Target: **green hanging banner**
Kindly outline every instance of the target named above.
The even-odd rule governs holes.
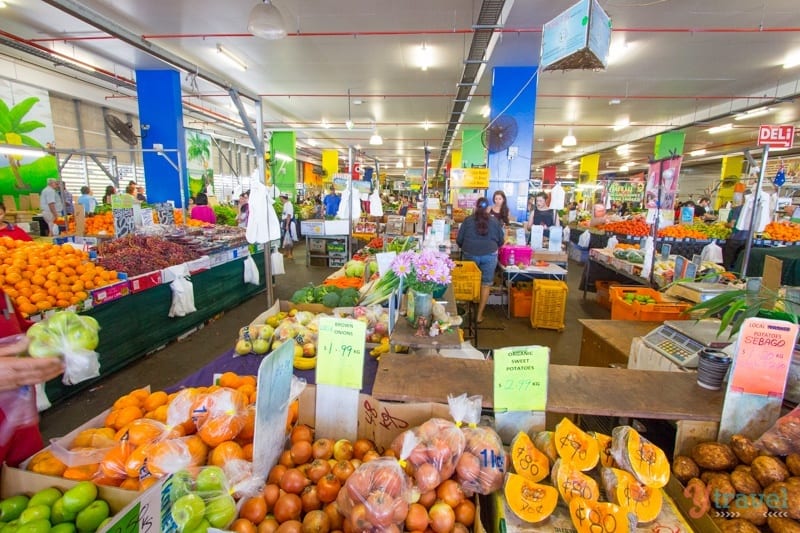
[[[685,133],[681,132],[667,132],[656,136],[654,147],[654,159],[658,160],[667,158],[673,155],[679,156],[683,154],[685,137]]]

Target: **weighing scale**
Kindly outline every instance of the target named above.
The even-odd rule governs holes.
[[[695,282],[678,282],[670,287],[666,292],[667,295],[684,299],[696,303],[704,302],[723,293],[731,291],[738,290],[738,288],[730,285],[717,283]]]
[[[643,338],[644,343],[677,365],[687,368],[696,368],[701,350],[710,349],[720,350],[734,343],[735,337],[728,338],[728,330],[717,336],[721,321],[714,319],[696,321],[692,320],[680,321],[666,321]]]

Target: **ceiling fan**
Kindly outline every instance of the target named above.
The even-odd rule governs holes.
[[[126,122],[114,115],[110,114],[106,114],[104,118],[106,124],[111,131],[118,137],[129,145],[135,147],[138,143],[138,139],[133,130],[133,126],[131,122]]]
[[[491,122],[484,130],[482,134],[482,142],[484,147],[491,153],[496,153],[507,149],[515,142],[518,132],[518,125],[516,120],[513,116],[507,115],[500,115]]]

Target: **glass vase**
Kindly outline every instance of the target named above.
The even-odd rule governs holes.
[[[409,289],[407,293],[407,308],[406,317],[412,327],[420,327],[420,318],[424,319],[426,327],[430,326],[432,317],[433,294],[429,293],[419,292],[413,289]]]

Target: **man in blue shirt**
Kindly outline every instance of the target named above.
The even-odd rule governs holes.
[[[323,199],[325,213],[324,213],[326,217],[334,217],[338,211],[341,199],[336,193],[334,185],[331,185],[329,194],[325,196],[324,201]]]
[[[91,189],[87,186],[82,186],[81,189],[81,195],[78,199],[77,202],[84,207],[85,214],[91,214],[95,211],[97,204],[96,199],[92,196]]]

